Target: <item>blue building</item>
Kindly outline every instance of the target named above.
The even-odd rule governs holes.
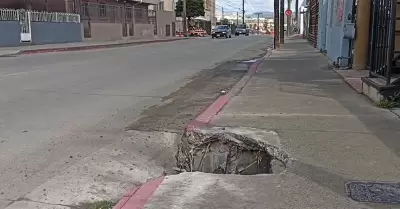
[[[349,58],[351,57],[352,45],[354,37],[355,26],[354,22],[355,0],[319,0],[319,10],[318,31],[317,48],[322,52],[326,52],[330,60],[335,63],[339,66],[347,66],[349,63]]]

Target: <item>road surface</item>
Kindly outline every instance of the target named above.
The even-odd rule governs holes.
[[[0,59],[0,169],[0,208],[11,207],[20,201],[47,202],[46,196],[34,201],[28,196],[42,185],[50,184],[52,179],[70,172],[74,164],[80,163],[103,148],[118,141],[124,128],[131,124],[140,116],[141,112],[149,107],[162,103],[164,97],[176,91],[203,69],[212,69],[216,64],[232,59],[242,59],[241,54],[255,47],[262,48],[271,40],[262,35],[251,37],[235,37],[231,39],[201,39],[152,44],[128,47],[87,51],[28,55]],[[59,199],[51,204],[62,205],[73,205],[73,201]],[[41,188],[44,196],[53,188]],[[91,169],[89,166],[81,169]]]

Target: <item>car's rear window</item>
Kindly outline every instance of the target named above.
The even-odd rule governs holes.
[[[217,26],[216,29],[228,29],[228,26]]]

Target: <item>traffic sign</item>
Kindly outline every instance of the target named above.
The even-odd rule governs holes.
[[[292,14],[292,10],[288,9],[285,11],[286,16],[291,16]]]

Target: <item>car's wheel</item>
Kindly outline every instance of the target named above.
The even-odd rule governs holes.
[[[245,34],[245,36],[249,36],[249,34]]]
[[[216,38],[214,37],[216,36],[212,36],[212,39]]]
[[[231,34],[230,36],[229,34],[229,38],[232,38]]]

